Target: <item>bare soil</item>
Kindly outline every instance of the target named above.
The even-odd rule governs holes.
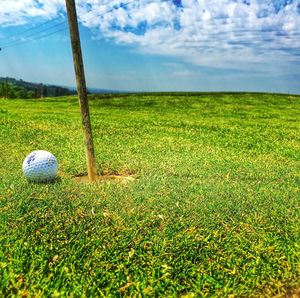
[[[134,175],[122,174],[104,174],[102,175],[98,175],[98,177],[96,181],[95,181],[96,183],[108,181],[112,181],[120,183],[126,183],[131,182],[136,180],[136,178]],[[90,182],[88,176],[86,175],[78,175],[74,177],[74,181],[75,181],[79,183],[88,183]]]

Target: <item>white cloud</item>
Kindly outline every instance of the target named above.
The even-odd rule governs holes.
[[[182,0],[181,6],[176,6],[172,0],[137,0],[126,5],[120,0],[112,2],[105,0],[77,0],[77,6],[81,22],[87,27],[98,33],[96,38],[109,38],[120,44],[130,44],[140,51],[148,53],[176,57],[193,64],[202,66],[225,67],[246,68],[254,65],[261,68],[267,68],[269,72],[276,60],[277,66],[284,65],[286,61],[299,61],[300,35],[300,0],[289,1],[279,0]],[[31,21],[33,17],[52,18],[58,14],[64,7],[64,0],[41,0],[37,1],[27,0],[0,0],[1,9],[0,14],[0,24],[5,25],[19,24]]]
[[[111,38],[117,43],[134,45],[144,52],[177,57],[194,64],[205,66],[246,68],[248,64],[261,65],[271,65],[281,57],[283,62],[298,59],[294,54],[300,47],[300,18],[299,9],[300,1],[290,1],[289,5],[284,5],[282,1],[270,1],[250,0],[248,4],[241,0],[182,0],[182,7],[176,7],[172,1],[151,0],[151,1],[141,0],[124,8],[120,8],[100,17],[96,12],[101,5],[101,1],[84,1],[90,3],[90,14],[81,18],[86,27],[99,29],[99,37]],[[142,24],[147,24],[143,30],[138,27]]]
[[[41,17],[46,19],[50,19],[57,16],[58,12],[64,7],[64,0],[50,0],[52,1],[44,0],[0,0],[0,8],[1,6],[0,15],[0,25],[4,26],[19,25],[27,23],[33,20],[31,18]]]

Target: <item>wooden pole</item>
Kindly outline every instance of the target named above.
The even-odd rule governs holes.
[[[66,5],[68,17],[70,33],[73,56],[76,79],[80,106],[82,119],[82,123],[84,132],[84,138],[88,173],[89,181],[92,182],[97,179],[96,164],[92,134],[90,119],[88,99],[87,96],[87,92],[84,69],[82,55],[80,39],[77,17],[76,9],[75,0],[66,0]]]

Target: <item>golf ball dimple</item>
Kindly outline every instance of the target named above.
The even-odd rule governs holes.
[[[58,170],[58,163],[56,157],[52,153],[42,150],[38,150],[30,153],[25,159],[22,166],[23,172],[26,178],[31,181],[36,182],[45,182],[50,181],[56,178]]]

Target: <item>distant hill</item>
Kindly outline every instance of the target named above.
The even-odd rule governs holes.
[[[128,93],[128,92],[116,90],[105,89],[93,88],[88,88],[88,92],[91,94],[113,94]]]
[[[52,97],[56,97],[61,96],[72,95],[76,94],[76,91],[70,89],[65,87],[50,85],[39,83],[40,84],[29,82],[23,81],[22,79],[18,80],[14,78],[5,77],[0,77],[0,97],[15,98],[25,98],[23,99],[29,98]]]
[[[30,98],[53,97],[65,96],[69,95],[73,95],[77,94],[76,88],[74,87],[61,86],[53,85],[49,85],[41,83],[34,83],[25,81],[21,79],[18,80],[14,78],[6,77],[0,77],[0,97],[13,98],[21,98],[25,99]],[[88,94],[112,94],[129,93],[117,90],[102,89],[96,88],[88,88]]]

